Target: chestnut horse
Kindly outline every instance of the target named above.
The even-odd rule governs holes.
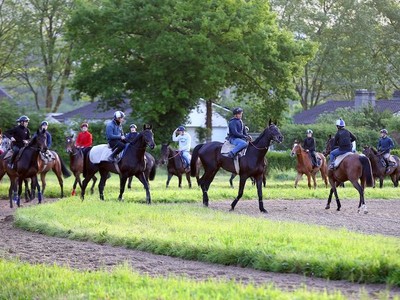
[[[315,153],[317,161],[320,160],[320,165],[316,167],[313,167],[311,159],[309,152],[304,149],[303,148],[300,143],[296,140],[291,151],[291,157],[296,156],[297,160],[296,168],[297,174],[295,181],[295,188],[297,188],[298,182],[304,174],[307,176],[308,182],[308,186],[311,190],[311,177],[313,180],[315,190],[317,185],[316,180],[316,175],[319,171],[321,174],[321,176],[325,183],[325,187],[328,187],[326,158],[322,153],[316,152]]]
[[[373,147],[365,146],[363,152],[370,160],[372,168],[374,179],[379,178],[379,187],[382,188],[383,186],[383,181],[385,176],[390,176],[395,188],[398,187],[398,182],[400,178],[400,158],[394,155],[392,157],[396,160],[397,166],[391,168],[388,174],[386,172],[386,167],[382,163],[383,158],[382,155],[379,155],[377,150]]]
[[[325,209],[329,209],[333,193],[335,195],[337,206],[337,211],[340,211],[341,205],[337,192],[337,187],[342,183],[349,180],[358,192],[360,199],[358,207],[358,214],[362,211],[366,214],[368,212],[367,209],[364,198],[364,190],[366,186],[370,187],[374,186],[374,182],[372,173],[372,169],[370,161],[364,154],[360,155],[355,153],[351,153],[343,159],[339,166],[335,169],[329,169],[328,174],[329,182],[331,186],[327,204]],[[330,135],[326,143],[326,148],[324,152],[328,155],[332,149],[333,139]]]
[[[237,196],[231,205],[231,210],[233,210],[243,194],[246,181],[249,177],[253,177],[256,182],[258,197],[259,208],[261,212],[267,213],[264,207],[262,197],[262,183],[265,166],[265,156],[272,141],[280,143],[283,141],[283,137],[278,127],[270,121],[269,124],[254,142],[250,142],[245,155],[239,158],[240,171],[239,169],[240,182]],[[198,157],[199,157],[204,168],[204,174],[198,181],[203,193],[203,205],[207,207],[209,202],[208,191],[209,187],[218,171],[221,167],[231,173],[236,172],[233,159],[225,156],[221,154],[221,150],[223,143],[219,142],[208,142],[210,143],[200,144],[194,148],[191,160],[191,175],[193,178],[196,174]]]
[[[81,189],[82,188],[82,184],[80,176],[83,172],[83,165],[84,157],[83,148],[75,147],[75,140],[73,135],[65,137],[65,146],[66,150],[70,157],[70,168],[72,172],[75,177],[71,194],[72,196],[76,196],[76,187],[78,183]],[[90,189],[91,194],[93,194],[95,185],[97,180],[97,176],[93,176],[93,181],[92,185]],[[85,151],[89,151],[90,148],[86,148]]]

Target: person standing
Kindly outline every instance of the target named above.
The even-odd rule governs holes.
[[[306,132],[307,136],[304,140],[303,143],[303,147],[311,156],[312,163],[313,167],[318,167],[316,156],[316,144],[315,140],[313,136],[313,131],[310,129],[309,128]]]
[[[111,161],[116,162],[118,154],[124,149],[125,145],[125,135],[123,134],[122,123],[124,121],[125,115],[122,111],[115,111],[113,120],[109,122],[106,126],[106,135],[107,141],[109,145],[112,149],[113,151],[110,156],[109,159]]]
[[[377,154],[382,155],[382,156],[386,164],[386,169],[385,173],[387,174],[390,173],[390,159],[389,161],[390,155],[390,150],[394,148],[394,144],[392,139],[388,136],[388,131],[385,129],[380,130],[380,132],[381,137],[378,142],[377,148],[379,153]]]
[[[181,156],[185,162],[185,172],[188,172],[190,169],[190,164],[191,156],[190,152],[191,142],[191,137],[189,133],[187,133],[184,126],[180,126],[176,129],[175,129],[172,135],[172,139],[174,142],[178,142],[178,148]]]
[[[6,137],[7,137],[11,140],[13,144],[12,148],[13,152],[10,162],[8,166],[12,169],[16,169],[15,168],[16,165],[15,160],[19,152],[19,150],[29,143],[30,137],[30,131],[28,128],[29,120],[30,120],[27,116],[23,115],[16,121],[20,124],[16,126],[15,127],[8,130],[4,133]]]
[[[242,120],[243,112],[242,108],[238,107],[233,110],[233,116],[230,120],[228,126],[229,130],[228,137],[229,142],[236,146],[228,153],[228,157],[233,158],[237,155],[238,152],[247,147],[248,142],[252,140],[251,136],[249,136],[246,130]]]
[[[75,146],[79,148],[87,148],[92,146],[93,141],[92,134],[89,132],[88,127],[89,127],[88,123],[85,122],[80,125],[81,131],[79,133],[75,142]]]
[[[337,156],[344,154],[348,152],[352,152],[353,148],[353,142],[357,141],[356,140],[356,137],[349,131],[345,128],[345,124],[344,120],[340,119],[339,118],[336,122],[337,132],[334,138],[334,142],[333,146],[337,146],[339,147],[330,152],[330,162],[329,169],[332,170],[334,169],[334,161]]]

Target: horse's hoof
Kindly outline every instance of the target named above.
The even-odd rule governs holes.
[[[330,206],[326,206],[325,208],[326,210],[330,209]]]
[[[268,213],[268,211],[264,209],[260,211],[263,213]]]
[[[340,208],[337,208],[337,211],[340,211]]]
[[[364,211],[364,214],[368,214],[368,211]]]

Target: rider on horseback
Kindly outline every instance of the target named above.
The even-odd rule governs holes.
[[[352,152],[353,145],[352,144],[356,139],[356,138],[351,132],[344,128],[345,124],[344,120],[340,119],[339,118],[336,122],[337,132],[334,138],[334,145],[339,147],[330,152],[330,162],[329,169],[333,170],[334,168],[334,161],[337,156],[344,154],[348,152]]]
[[[6,137],[10,138],[13,143],[12,150],[13,150],[13,154],[11,159],[9,163],[9,168],[14,169],[16,165],[15,160],[18,154],[20,149],[22,148],[29,142],[30,138],[30,132],[28,128],[27,129],[28,125],[30,119],[26,116],[24,115],[17,119],[17,122],[20,124],[13,128],[8,130],[4,133]]]
[[[185,162],[185,172],[189,172],[190,168],[190,163],[191,157],[190,152],[191,142],[191,138],[190,134],[185,131],[185,127],[184,126],[180,126],[173,132],[172,136],[172,140],[179,143],[179,149],[178,147],[181,156]]]
[[[247,147],[249,141],[253,140],[246,130],[242,120],[243,108],[238,107],[233,110],[233,119],[232,117],[229,122],[229,126],[228,141],[236,147],[229,152],[228,157],[234,158],[237,153],[243,149]]]
[[[307,136],[304,140],[303,143],[303,147],[309,154],[310,152],[313,167],[318,167],[318,165],[316,157],[316,143],[314,137],[311,135],[313,135],[313,131],[310,129],[309,128],[306,132]]]
[[[130,131],[127,135],[126,133],[126,141],[128,142],[132,142],[136,137],[139,133],[137,131],[137,126],[135,124],[131,124],[130,127]]]
[[[106,137],[109,145],[113,150],[109,158],[110,161],[116,161],[117,156],[125,147],[125,135],[123,134],[122,123],[125,117],[125,114],[121,111],[115,111],[113,120],[108,123],[106,127]]]
[[[92,145],[93,140],[92,135],[88,130],[88,123],[85,122],[81,124],[80,129],[81,127],[81,132],[79,133],[75,142],[75,146],[79,148],[84,148],[91,147]]]
[[[392,164],[389,159],[390,157],[390,150],[394,148],[394,144],[392,139],[388,136],[388,131],[385,129],[381,129],[383,130],[380,130],[381,137],[379,140],[377,148],[379,152],[378,155],[381,155],[384,160],[386,164],[386,169],[385,173],[387,174],[390,173],[390,165],[392,165]]]

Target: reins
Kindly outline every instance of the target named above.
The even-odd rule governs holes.
[[[266,147],[268,146],[262,147],[261,148],[256,146],[252,141],[249,142],[255,149],[260,150],[267,150],[269,147],[270,146]]]

